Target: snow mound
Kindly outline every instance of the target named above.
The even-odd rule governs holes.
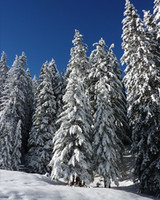
[[[50,178],[42,175],[34,174],[30,174],[22,172],[9,171],[5,170],[0,170],[0,200],[4,200],[8,199],[9,200],[122,200],[148,200],[154,198],[141,196],[132,192],[124,191],[124,187],[107,189],[105,188],[86,188],[72,187],[68,186],[61,182],[57,181],[51,181]]]

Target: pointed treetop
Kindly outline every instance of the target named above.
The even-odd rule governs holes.
[[[110,55],[114,55],[113,51],[114,45],[114,44],[113,42],[109,48]]]
[[[78,30],[75,30],[74,40],[73,38],[72,42],[74,45],[74,47],[72,47],[70,52],[71,58],[70,63],[72,59],[73,62],[73,58],[77,60],[79,56],[80,57],[82,58],[82,57],[86,58],[87,46],[86,44],[82,42],[83,38],[81,37],[83,37],[79,32]]]
[[[40,74],[39,78],[41,79],[43,75],[43,74],[46,69],[48,65],[48,61],[44,62],[46,63],[43,63],[42,68],[41,66]]]
[[[37,78],[35,74],[32,80],[33,81],[37,81]]]
[[[143,16],[143,21],[146,26],[152,23],[153,25],[152,21],[153,23],[153,16],[150,12],[150,11],[143,10],[144,15]]]
[[[1,62],[6,62],[7,58],[7,57],[4,51],[3,50],[1,58]]]
[[[108,47],[107,46],[104,39],[102,38],[101,38],[98,43],[94,43],[93,46],[97,46],[98,50],[100,46],[102,48]]]
[[[22,52],[22,54],[19,58],[19,63],[20,67],[25,67],[23,66],[27,65],[27,59],[24,52]]]
[[[48,61],[44,61],[46,62],[42,64],[41,71],[44,71],[42,70],[48,66]]]
[[[52,57],[52,59],[49,63],[49,67],[51,65],[55,65],[55,61]]]
[[[102,37],[99,41],[99,45],[100,45],[105,47],[106,45],[106,44],[103,38]]]
[[[130,1],[128,0],[126,0],[125,4],[125,8],[127,8],[131,6],[132,5]]]
[[[131,4],[129,0],[126,0],[126,5],[129,4]]]
[[[28,77],[28,79],[29,77],[31,81],[31,77],[30,70],[31,69],[27,68],[26,73]]]
[[[78,30],[75,30],[74,40],[72,40],[72,43],[75,45],[81,44],[83,39],[83,34],[82,36]]]
[[[93,46],[96,46],[96,49],[93,50],[90,55],[90,59],[92,60],[93,58],[93,62],[95,62],[94,59],[101,58],[101,55],[103,58],[104,54],[106,57],[107,53],[106,46],[107,48],[107,46],[104,39],[102,37],[99,41],[99,42],[93,44]]]
[[[54,74],[55,78],[57,76],[59,79],[59,73],[57,67],[55,63],[55,61],[52,57],[52,59],[49,63],[49,65],[48,65],[51,71],[52,75]]]
[[[29,75],[30,73],[30,69],[28,67],[26,71]]]
[[[137,11],[134,6],[135,5],[131,4],[132,3],[128,0],[126,0],[125,7],[126,11],[125,9],[124,16],[127,16],[130,12],[131,14],[132,15],[138,15],[137,12]]]
[[[114,48],[114,44],[113,42],[109,48],[109,50]]]
[[[150,10],[146,11],[147,10],[142,10],[144,14],[144,18],[150,16],[151,16]]]
[[[135,8],[134,5],[129,1],[131,0],[126,0],[125,5],[126,9],[127,7],[131,7]]]
[[[46,66],[47,66],[49,62],[48,63],[48,59],[44,64]]]
[[[19,62],[17,54],[15,58],[15,59],[12,65],[13,68],[18,68]]]

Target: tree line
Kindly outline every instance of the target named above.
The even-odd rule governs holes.
[[[131,151],[135,158],[134,174],[134,182],[139,183],[140,192],[155,194],[159,195],[160,187],[160,89],[160,13],[160,0],[155,0],[154,4],[153,15],[148,11],[144,11],[144,20],[140,18],[133,4],[126,0],[123,23],[122,46],[124,53],[121,59],[121,63],[126,66],[124,79],[118,62],[113,50],[114,45],[111,45],[108,49],[103,38],[94,44],[95,48],[87,58],[87,46],[83,41],[83,37],[78,30],[75,30],[73,45],[70,52],[71,57],[66,72],[60,75],[55,63],[54,59],[45,62],[42,66],[39,79],[31,78],[29,69],[25,70],[27,60],[24,51],[20,57],[16,56],[15,61],[10,69],[6,63],[7,57],[3,51],[0,63],[0,82],[1,86],[0,95],[0,169],[19,170],[22,163],[28,172],[38,173],[42,174],[49,173],[52,179],[58,179],[63,178],[71,185],[82,185],[91,183],[94,179],[95,173],[104,178],[104,187],[110,187],[112,180],[118,187],[118,179],[122,176],[123,160],[123,153],[125,149],[125,145],[131,145]]]

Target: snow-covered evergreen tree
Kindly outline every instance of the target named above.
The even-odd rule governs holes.
[[[140,181],[140,190],[143,192],[159,194],[160,188],[160,149],[159,151],[160,142],[159,133],[160,123],[159,118],[160,120],[160,95],[159,91],[160,81],[160,69],[156,65],[155,57],[152,46],[150,44],[149,40],[145,36],[145,31],[142,27],[142,22],[139,17],[133,5],[127,0],[126,1],[126,11],[124,12],[125,18],[123,21],[123,29],[122,40],[123,38],[122,48],[124,49],[124,53],[121,60],[123,64],[127,64],[126,73],[124,80],[128,93],[128,114],[132,128],[133,148],[134,153],[135,152],[136,156],[135,171],[134,169],[135,180]]]
[[[135,65],[138,56],[137,51],[137,46],[141,41],[140,35],[142,34],[142,27],[143,25],[133,5],[131,4],[130,4],[129,0],[126,0],[126,9],[123,16],[127,16],[123,19],[123,29],[122,40],[123,38],[122,48],[124,49],[124,53],[121,59],[122,64],[127,64],[127,66],[125,70],[126,74],[125,79],[124,77],[124,82],[127,89],[128,95],[127,99],[128,101],[128,115],[130,122],[131,127],[134,123],[135,119],[136,116],[129,111],[131,111],[137,97],[135,96],[137,95],[136,91],[138,86],[136,80],[137,82],[138,76],[138,71]]]
[[[85,95],[84,79],[85,67],[88,63],[88,60],[86,56],[86,47],[82,42],[82,35],[76,29],[73,42],[74,46],[71,50],[71,58],[69,62],[69,67],[70,71],[67,83],[66,91],[63,97],[64,106],[63,111],[60,116],[57,122],[61,124],[55,135],[53,139],[53,156],[50,165],[52,167],[52,171],[51,175],[52,179],[58,179],[62,177],[70,184],[75,184],[79,185],[84,183],[88,183],[92,181],[92,149],[91,140],[92,136],[91,131],[91,126],[92,122],[90,112],[90,108],[89,103]]]
[[[113,45],[110,46],[108,55],[109,59],[108,70],[109,76],[108,74],[110,84],[113,89],[113,92],[109,92],[112,105],[113,113],[114,111],[114,116],[115,120],[114,123],[116,127],[116,133],[120,140],[122,140],[122,142],[128,144],[131,140],[129,139],[131,135],[130,136],[130,132],[128,124],[127,109],[127,105],[125,89],[124,85],[122,82],[122,72],[120,68],[119,64],[115,55],[112,49],[115,46]]]
[[[6,78],[6,75],[9,69],[9,68],[6,63],[7,59],[7,57],[4,51],[3,50],[0,62],[0,84],[2,85],[4,82]]]
[[[0,62],[0,83],[1,87],[0,92],[0,97],[1,99],[1,94],[3,90],[4,84],[5,81],[7,77],[7,73],[9,69],[9,68],[6,64],[6,62],[7,58],[5,53],[3,50]]]
[[[28,167],[30,172],[34,172],[43,174],[44,173],[49,172],[50,169],[49,169],[48,165],[51,158],[52,150],[52,140],[55,130],[56,130],[55,123],[57,108],[55,88],[57,85],[57,81],[59,80],[59,76],[54,60],[52,59],[51,63],[46,62],[42,67],[40,75],[40,79],[37,94],[36,105],[35,112],[33,118],[33,123],[29,138],[29,142],[28,147],[29,145],[28,162]]]
[[[131,132],[129,126],[129,121],[127,115],[127,102],[126,93],[123,81],[123,77],[122,72],[120,68],[119,64],[115,55],[113,52],[112,47],[113,47],[112,44],[109,50],[110,66],[114,67],[113,68],[113,72],[114,76],[110,77],[111,78],[111,82],[115,84],[112,84],[113,89],[114,87],[115,93],[113,92],[111,100],[112,104],[112,107],[114,111],[115,122],[114,122],[116,126],[116,133],[117,135],[120,139],[125,144],[131,143]]]
[[[56,115],[54,121],[56,121],[58,116],[62,111],[62,97],[64,93],[63,89],[64,85],[63,87],[63,82],[62,78],[61,78],[58,70],[55,64],[55,62],[53,58],[50,63],[50,68],[51,66],[53,70],[52,73],[54,77],[54,81],[52,83],[54,92],[56,99],[55,98],[56,102]],[[56,122],[56,131],[59,127],[59,126]]]
[[[121,147],[119,146],[122,142],[118,137],[122,136],[120,132],[124,132],[119,129],[118,134],[119,134],[117,137],[116,128],[118,122],[124,119],[124,114],[125,112],[123,106],[125,98],[122,81],[120,81],[120,73],[116,74],[118,69],[118,64],[116,60],[112,50],[107,51],[106,49],[105,41],[101,38],[100,42],[94,44],[97,48],[91,52],[90,59],[92,68],[91,68],[89,76],[90,84],[89,93],[92,95],[91,100],[94,112],[94,127],[93,131],[94,135],[94,139],[93,143],[95,159],[95,170],[99,175],[104,177],[104,187],[110,187],[111,179],[118,185],[117,178],[119,175],[119,168],[118,163],[120,159],[120,155]],[[122,107],[120,106],[118,108],[118,103],[121,104],[122,101]],[[121,112],[119,111],[121,108]]]
[[[15,133],[16,127],[16,113],[15,106],[12,100],[10,100],[6,106],[5,111],[4,109],[2,113],[1,111],[0,120],[0,168],[2,169],[13,170],[17,170],[17,167],[16,169],[14,168],[16,160],[13,161],[14,157],[13,153],[12,153],[14,149],[13,148],[13,147],[15,143],[13,134]],[[13,116],[14,114],[14,118]],[[13,163],[14,161],[14,165]],[[19,158],[18,159],[19,161]]]
[[[25,73],[26,73],[26,82],[27,80],[26,89],[26,95],[25,112],[25,134],[23,136],[22,153],[23,160],[22,161],[24,165],[26,161],[27,160],[25,160],[27,152],[28,152],[28,145],[27,147],[29,137],[29,133],[31,129],[32,123],[33,108],[34,104],[33,106],[34,101],[33,88],[32,81],[29,68],[28,68]]]
[[[2,105],[1,103],[0,126],[0,136],[1,140],[0,145],[0,167],[4,169],[18,170],[19,168],[21,156],[21,138],[20,134],[21,130],[18,124],[18,121],[21,120],[21,111],[23,112],[22,106],[20,100],[22,97],[23,99],[23,94],[19,87],[19,85],[20,77],[18,76],[19,70],[19,63],[18,56],[16,56],[16,58],[13,64],[13,67],[9,70],[7,74],[7,78],[5,82],[4,89],[1,99]],[[23,102],[23,106],[24,104],[26,102]]]
[[[32,102],[32,88],[29,75],[30,77],[29,71],[26,72],[25,67],[27,64],[27,60],[26,56],[24,52],[23,51],[21,56],[19,56],[18,63],[18,71],[17,75],[18,79],[17,83],[17,87],[19,91],[18,99],[19,105],[17,108],[17,111],[20,118],[22,122],[21,121],[22,139],[22,148],[21,150],[22,156],[24,159],[24,154],[25,156],[27,149],[26,151],[27,146],[28,134],[29,130],[30,130],[32,114],[31,112]],[[24,160],[21,161],[24,162]]]
[[[96,84],[99,80],[103,73],[103,76],[108,76],[108,82],[113,90],[109,92],[110,96],[110,99],[112,103],[112,107],[114,111],[116,130],[116,134],[121,138],[119,139],[125,141],[123,142],[128,142],[129,131],[128,124],[128,120],[126,114],[127,110],[126,103],[126,98],[124,86],[122,82],[122,72],[120,68],[117,60],[112,50],[113,46],[112,44],[108,51],[104,48],[106,47],[105,42],[102,38],[98,43],[93,44],[96,45],[96,49],[92,51],[90,57],[90,61],[91,65],[88,78],[89,92],[90,101],[92,106],[92,113],[94,116],[95,108],[96,104],[97,94],[95,87]],[[105,67],[102,66],[104,65]]]

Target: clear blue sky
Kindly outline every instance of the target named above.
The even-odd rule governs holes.
[[[108,46],[110,46],[113,42],[115,45],[114,52],[119,60],[123,53],[121,46],[122,22],[125,4],[125,0],[0,0],[0,51],[5,51],[8,58],[7,64],[11,66],[14,60],[16,54],[20,55],[23,50],[26,54],[29,66],[32,77],[35,73],[38,77],[42,64],[47,60],[50,61],[53,57],[60,72],[65,69],[70,58],[70,49],[72,46],[72,41],[74,34],[74,30],[77,28],[84,37],[84,43],[87,43],[88,47],[88,56],[93,48],[92,44],[98,41],[102,36]],[[142,16],[142,9],[153,11],[153,4],[154,0],[131,0],[141,16]]]

